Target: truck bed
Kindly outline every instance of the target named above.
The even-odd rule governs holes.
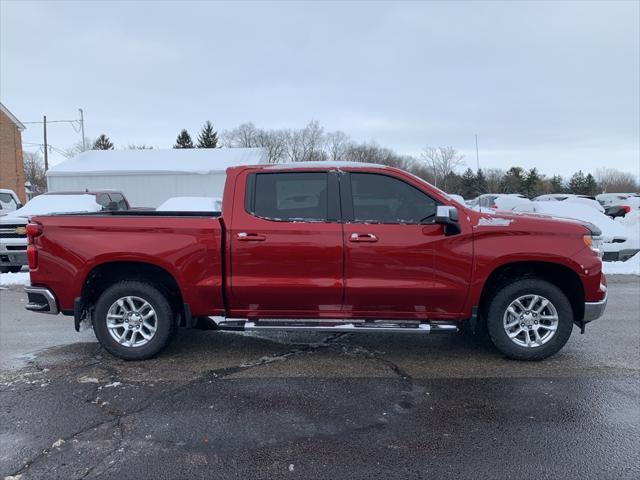
[[[186,308],[195,316],[224,310],[222,291],[222,247],[223,230],[220,212],[163,212],[135,210],[125,211],[34,216],[31,221],[42,225],[43,234],[33,238],[38,254],[37,267],[31,269],[31,280],[33,285],[47,285],[58,294],[59,309],[64,313],[73,313],[75,299],[82,296],[87,280],[91,281],[104,265],[128,275],[135,275],[137,265],[151,265],[170,274],[174,278]]]

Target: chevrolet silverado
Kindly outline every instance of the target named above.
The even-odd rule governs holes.
[[[201,316],[214,318],[218,329],[253,330],[306,330],[340,332],[395,332],[419,334],[455,332],[466,324],[472,330],[485,327],[494,346],[508,358],[539,361],[562,349],[576,324],[583,333],[586,324],[602,315],[606,304],[606,283],[598,250],[598,229],[590,224],[538,215],[477,212],[454,201],[443,192],[403,170],[373,164],[320,162],[236,167],[228,169],[221,212],[114,211],[32,217],[27,227],[31,285],[26,287],[29,310],[74,316],[76,329],[84,322],[90,323],[104,348],[118,357],[131,360],[148,358],[163,350],[179,326],[193,327]]]

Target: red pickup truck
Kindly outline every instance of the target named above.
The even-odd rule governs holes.
[[[193,327],[199,317],[214,316],[219,329],[264,330],[268,329],[349,332],[392,332],[415,333],[456,332],[463,324],[485,326],[495,347],[510,358],[528,360],[547,358],[565,346],[575,323],[584,332],[585,324],[601,316],[606,304],[606,284],[596,243],[599,231],[589,224],[532,215],[481,213],[458,204],[437,188],[402,170],[371,164],[318,163],[232,167],[227,172],[222,212],[179,212],[123,211],[33,217],[27,229],[31,285],[27,287],[29,310],[74,316],[77,330],[81,321],[91,321],[97,338],[110,353],[125,359],[146,359],[162,351],[179,326]]]

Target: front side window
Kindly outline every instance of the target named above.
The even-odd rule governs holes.
[[[350,173],[353,202],[353,215],[356,222],[388,223],[392,224],[403,223],[416,224],[427,221],[435,217],[437,206],[436,201],[418,189],[399,179],[385,175],[366,173]]]
[[[249,199],[248,212],[257,216],[272,220],[289,221],[326,221],[328,217],[328,174],[324,172],[290,172],[286,173],[279,173],[257,174],[253,177],[253,196]]]

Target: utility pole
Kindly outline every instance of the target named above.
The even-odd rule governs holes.
[[[79,108],[80,117],[80,121],[82,138],[83,151],[86,150],[85,132],[84,125],[83,109]]]
[[[477,170],[478,172],[480,169],[479,159],[478,146],[478,136],[479,135],[475,134],[475,140],[476,152]]]
[[[44,138],[44,153],[45,173],[48,169],[48,154],[47,133],[47,122],[46,115],[43,116]]]

